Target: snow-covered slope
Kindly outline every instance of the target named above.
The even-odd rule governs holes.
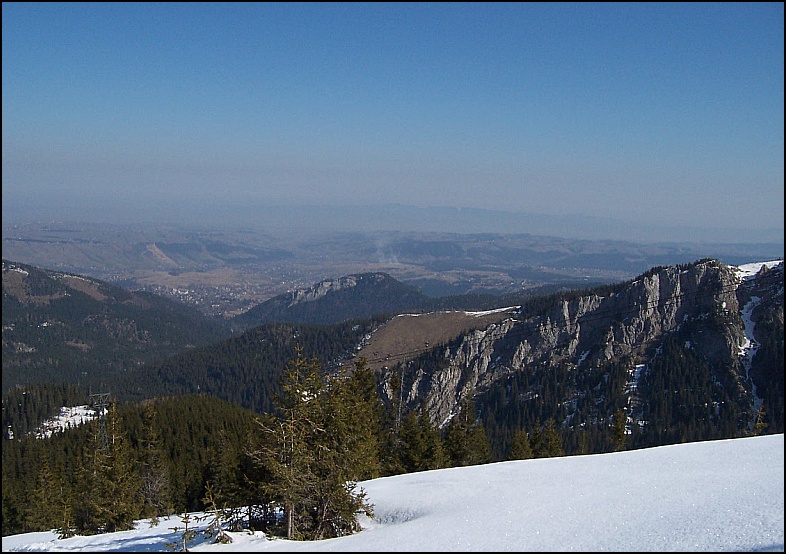
[[[363,520],[363,531],[350,536],[318,542],[295,542],[267,539],[263,534],[232,533],[233,543],[220,546],[200,536],[189,546],[193,552],[338,551],[374,552],[413,551],[784,551],[784,434],[775,435],[684,444],[607,454],[513,461],[400,475],[361,482],[375,511],[375,519]],[[170,517],[154,527],[141,520],[133,531],[57,540],[53,533],[32,533],[2,538],[2,551],[51,552],[169,551],[165,545],[179,538],[170,528],[183,525],[178,517]]]

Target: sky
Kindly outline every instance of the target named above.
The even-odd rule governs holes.
[[[121,220],[236,218],[240,210],[293,205],[467,207],[510,212],[626,219],[649,225],[772,230],[784,235],[784,7],[779,3],[2,3],[2,219],[72,219]]]
[[[341,551],[345,552],[442,551],[596,551],[627,552],[648,551],[759,552],[784,550],[784,434],[691,443],[615,453],[512,461],[399,475],[359,483],[374,506],[374,517],[361,519],[361,532],[331,540],[294,542],[281,539],[268,539],[261,533],[231,533],[234,542],[222,546],[200,537],[188,546],[194,552]],[[178,539],[171,528],[184,525],[177,515],[153,527],[141,519],[133,531],[58,540],[51,531],[2,537],[2,551],[55,552],[169,551],[165,545]]]

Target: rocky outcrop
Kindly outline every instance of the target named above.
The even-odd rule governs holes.
[[[628,360],[633,364],[645,363],[656,353],[662,338],[679,330],[694,353],[711,364],[736,367],[746,338],[737,291],[741,281],[734,269],[711,259],[684,266],[655,268],[635,279],[612,289],[606,295],[599,292],[560,298],[533,313],[526,305],[513,316],[497,324],[465,334],[426,356],[404,364],[396,373],[389,371],[385,379],[400,378],[403,386],[401,398],[409,408],[424,407],[434,423],[441,424],[450,418],[463,398],[481,395],[496,381],[513,373],[562,364],[574,368],[597,365],[614,360]],[[781,285],[781,326],[782,322],[782,289]]]
[[[347,289],[356,286],[358,281],[358,276],[354,275],[350,275],[341,278],[325,280],[311,287],[303,289],[299,289],[292,292],[287,306],[290,307],[303,303],[316,301],[323,297],[329,293]]]

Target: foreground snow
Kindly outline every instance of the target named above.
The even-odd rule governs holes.
[[[676,445],[619,453],[507,462],[394,476],[361,483],[375,507],[375,519],[363,521],[364,531],[351,536],[319,542],[295,542],[267,539],[261,534],[233,533],[234,543],[223,546],[199,539],[190,546],[191,551],[231,552],[242,551],[738,551],[784,551],[784,434],[768,436]],[[52,533],[32,533],[2,538],[3,551],[127,551],[166,552],[165,544],[177,539],[171,528],[182,523],[174,516],[152,528],[143,520],[134,531],[57,540]]]

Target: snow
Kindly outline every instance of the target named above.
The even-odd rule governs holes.
[[[483,311],[466,311],[463,313],[476,317],[480,317],[491,314],[509,311],[521,309],[520,305],[517,306],[512,306]]]
[[[338,551],[728,551],[784,551],[784,434],[775,435],[681,444],[617,453],[505,462],[400,475],[361,482],[375,510],[374,520],[362,519],[363,531],[346,537],[317,542],[293,542],[281,539],[269,540],[263,534],[231,533],[234,543],[222,545],[200,537],[189,546],[193,552]],[[171,528],[182,524],[176,515],[153,527],[141,520],[133,531],[58,540],[53,533],[30,533],[2,538],[2,551],[52,552],[169,551],[165,545],[177,539]]]
[[[35,433],[37,438],[47,438],[70,427],[75,427],[80,425],[95,418],[95,411],[88,404],[83,406],[65,407],[61,407],[57,416],[41,424]]]
[[[755,324],[752,319],[752,315],[753,311],[762,299],[756,296],[751,296],[750,300],[741,309],[740,314],[744,324],[744,337],[743,342],[739,347],[738,353],[744,365],[748,378],[752,360],[755,355],[759,345],[754,338],[754,330]],[[752,279],[764,265],[770,268],[774,267],[783,263],[783,259],[764,262],[758,262],[740,265],[735,267],[738,275],[741,281]],[[754,383],[753,388],[754,409],[757,410],[761,404],[761,399],[758,395]]]
[[[193,552],[454,551],[748,551],[769,552],[784,551],[784,434],[693,443],[606,454],[506,462],[401,475],[360,482],[374,508],[374,519],[360,518],[364,530],[353,535],[324,541],[291,541],[267,538],[261,533],[230,533],[235,542],[222,546],[200,536],[189,547]],[[59,540],[52,531],[2,537],[2,551],[47,552],[169,552],[167,545],[180,537],[171,528],[183,526],[179,516],[170,516],[152,528],[147,520],[138,521],[135,530]],[[740,265],[737,269],[741,280],[752,278],[764,264],[772,268],[783,260]],[[58,427],[70,418],[72,426],[93,415],[77,409],[71,414],[62,414]],[[754,300],[742,310],[747,337],[751,337],[750,313]],[[741,349],[750,357],[755,346],[748,341]]]
[[[739,355],[744,367],[746,371],[746,377],[750,378],[750,372],[752,361],[758,349],[759,345],[754,338],[754,330],[755,324],[751,318],[754,308],[761,302],[761,298],[756,296],[751,296],[750,301],[745,305],[741,311],[741,315],[744,325],[744,335],[743,344],[739,346]],[[754,401],[754,410],[758,410],[761,404],[761,398],[758,396],[755,383],[751,381],[753,389],[752,394]]]
[[[775,260],[763,262],[758,262],[740,265],[735,268],[737,270],[738,274],[742,280],[750,279],[754,277],[763,266],[771,268],[783,263],[782,259],[778,260]]]

